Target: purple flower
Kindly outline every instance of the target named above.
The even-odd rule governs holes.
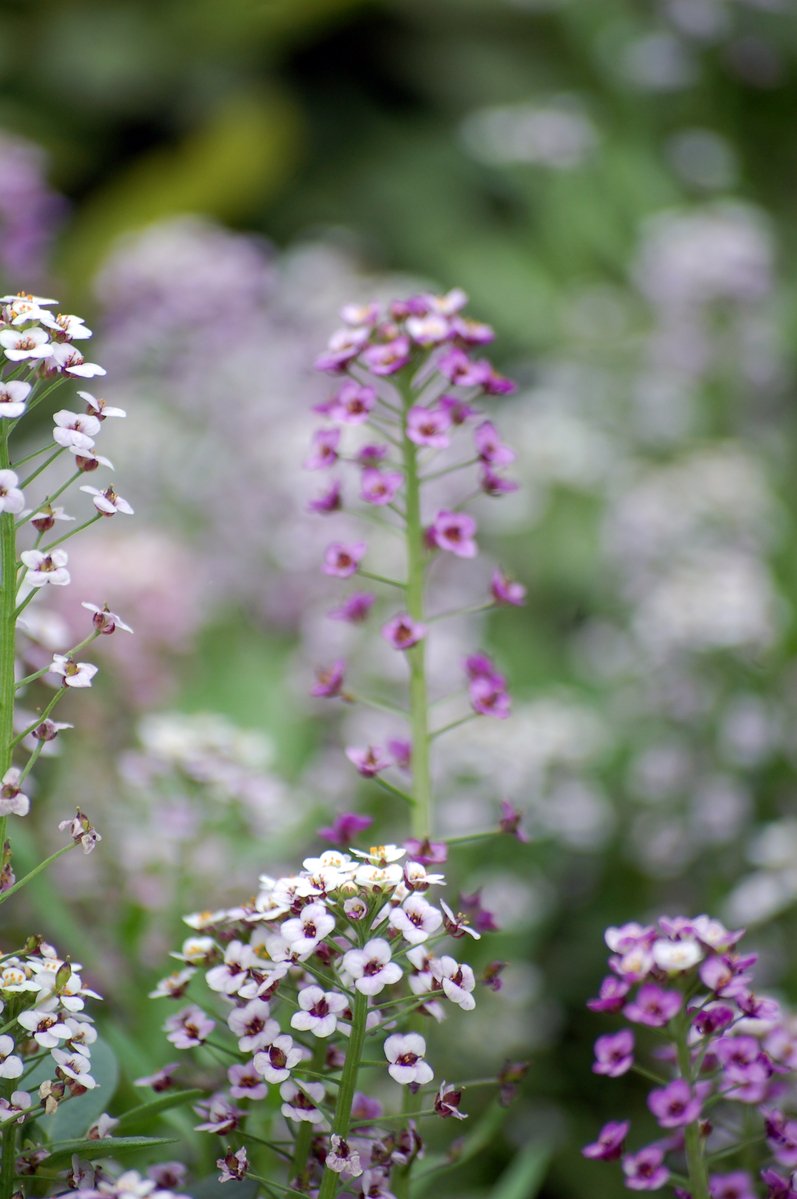
[[[481,899],[481,888],[470,894],[460,893],[458,907],[470,922],[471,926],[481,933],[498,931],[499,927],[492,912],[482,906]]]
[[[396,472],[383,472],[377,468],[369,467],[364,470],[362,475],[360,496],[365,502],[380,506],[390,504],[394,499],[404,482],[403,474]]]
[[[388,448],[386,445],[381,445],[369,444],[364,446],[358,451],[356,459],[359,464],[363,466],[376,466],[387,456]]]
[[[328,667],[319,667],[316,671],[316,682],[311,689],[310,694],[315,697],[332,698],[341,695],[345,671],[345,661],[337,660]]]
[[[625,1017],[634,1022],[644,1024],[650,1027],[663,1027],[680,1011],[682,1004],[682,996],[678,991],[666,991],[652,982],[641,986],[635,998],[623,1009]]]
[[[336,542],[330,544],[325,551],[322,572],[328,575],[341,578],[348,578],[355,574],[366,552],[367,547],[365,542],[355,542],[347,544]]]
[[[634,1037],[633,1032],[624,1029],[615,1034],[609,1034],[599,1037],[595,1043],[595,1061],[592,1068],[595,1073],[604,1074],[610,1077],[618,1077],[627,1072],[633,1064]]]
[[[392,763],[390,758],[383,754],[378,747],[369,746],[365,748],[357,747],[348,747],[345,751],[347,757],[363,777],[370,778],[374,777],[383,770],[388,768]]]
[[[603,1126],[595,1142],[589,1144],[582,1149],[582,1153],[585,1157],[597,1160],[608,1161],[618,1160],[622,1155],[624,1141],[630,1127],[628,1120],[620,1122],[609,1122]]]
[[[449,395],[443,395],[438,398],[437,405],[444,410],[449,417],[452,425],[459,426],[463,424],[468,420],[478,415],[478,410],[474,408],[458,397]]]
[[[376,600],[376,596],[372,593],[364,592],[355,592],[345,600],[342,604],[328,612],[328,616],[333,619],[356,624],[361,623],[366,619],[372,607]]]
[[[426,636],[427,630],[426,626],[413,620],[408,614],[399,614],[390,620],[382,629],[382,635],[396,650],[406,650],[417,644]]]
[[[756,1194],[751,1176],[746,1171],[735,1171],[727,1174],[712,1174],[709,1179],[709,1192],[712,1199],[756,1199]]]
[[[797,1191],[794,1187],[794,1177],[785,1178],[772,1169],[764,1169],[761,1174],[762,1181],[767,1185],[768,1189],[767,1199],[797,1199]]]
[[[485,675],[480,675],[471,679],[469,683],[469,694],[472,708],[477,714],[505,720],[510,714],[511,708],[511,701],[504,685]]]
[[[168,1033],[167,1039],[179,1049],[184,1049],[202,1045],[215,1027],[215,1022],[204,1014],[197,1005],[191,1005],[165,1020],[164,1028]]]
[[[322,514],[328,514],[340,510],[342,503],[342,490],[340,482],[335,480],[326,491],[322,493],[316,498],[310,501],[307,506],[309,511]]]
[[[493,574],[491,582],[491,594],[496,604],[502,604],[514,606],[523,606],[526,596],[526,588],[520,583],[510,579],[498,568]]]
[[[365,422],[376,401],[376,393],[373,388],[361,385],[354,380],[346,379],[340,389],[329,405],[329,415],[334,419],[350,425],[358,425]]]
[[[373,818],[349,812],[345,812],[336,817],[331,825],[317,830],[318,835],[331,844],[345,848],[358,839],[358,835],[373,824]]]
[[[517,491],[519,487],[517,483],[498,474],[488,465],[483,465],[480,482],[481,489],[487,494],[495,497]]]
[[[246,1175],[249,1169],[249,1165],[246,1148],[242,1147],[234,1153],[230,1150],[221,1158],[217,1159],[216,1165],[220,1170],[219,1182],[235,1181],[242,1180]]]
[[[666,1184],[670,1176],[668,1169],[663,1165],[664,1153],[662,1149],[654,1144],[643,1148],[636,1155],[628,1155],[623,1159],[622,1166],[625,1176],[625,1183],[628,1188],[638,1190],[654,1190],[659,1189]]]
[[[733,1022],[735,1014],[732,1008],[723,1004],[713,1004],[694,1012],[693,1021],[695,1028],[703,1035],[710,1035],[728,1026]]]
[[[395,766],[404,771],[410,770],[411,766],[411,760],[412,746],[409,740],[398,738],[392,738],[387,741],[386,748],[391,755]]]
[[[522,843],[528,843],[529,837],[520,826],[522,815],[509,801],[500,800],[501,816],[499,823],[499,831],[513,837]]]
[[[439,511],[429,531],[429,541],[436,548],[450,552],[461,558],[474,558],[478,552],[474,537],[477,527],[475,519],[468,514],[444,509]]]
[[[452,419],[444,407],[428,408],[421,406],[412,406],[407,413],[407,438],[419,446],[427,446],[435,448],[445,448],[451,443],[447,432],[451,429]]]
[[[485,464],[497,467],[510,465],[515,459],[515,452],[509,447],[502,443],[495,427],[490,421],[484,421],[474,429],[474,440],[477,453],[481,461]]]
[[[595,1012],[618,1012],[622,1009],[624,1001],[630,989],[630,983],[611,975],[603,979],[600,987],[598,997],[587,1001],[586,1007]]]
[[[648,1095],[648,1105],[651,1111],[663,1128],[679,1128],[695,1122],[700,1114],[701,1102],[684,1079],[676,1079],[663,1088],[656,1088]]]
[[[410,343],[408,338],[401,336],[383,344],[372,345],[363,351],[361,358],[364,365],[374,374],[378,376],[387,376],[395,373],[402,369],[410,360]]]
[[[321,429],[314,432],[311,453],[304,463],[305,469],[312,470],[325,469],[334,465],[338,458],[338,449],[340,438],[340,431],[335,429]]]
[[[448,853],[445,842],[432,842],[428,838],[424,839],[410,838],[404,842],[407,852],[412,859],[424,865],[433,865],[442,864],[447,861]]]
[[[351,1113],[353,1122],[360,1120],[371,1120],[378,1119],[382,1114],[383,1109],[381,1103],[376,1099],[372,1098],[361,1092],[357,1091],[354,1095]]]

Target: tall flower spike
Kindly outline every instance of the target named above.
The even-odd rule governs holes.
[[[473,357],[475,348],[493,339],[492,329],[461,314],[468,297],[459,289],[444,295],[420,294],[379,307],[347,305],[342,315],[346,326],[335,332],[316,366],[336,377],[336,389],[330,400],[315,406],[325,424],[314,432],[306,467],[314,470],[334,464],[361,471],[356,488],[350,489],[368,509],[369,524],[384,524],[401,535],[404,546],[404,577],[391,579],[374,573],[378,568],[378,536],[370,536],[367,559],[364,542],[332,542],[326,551],[322,568],[331,577],[348,578],[356,573],[401,595],[399,602],[381,625],[382,636],[405,657],[408,669],[410,753],[401,764],[411,769],[412,832],[418,841],[428,840],[434,828],[430,755],[432,738],[467,720],[485,716],[505,718],[511,707],[505,680],[494,668],[465,673],[470,712],[443,729],[431,729],[425,643],[435,634],[429,618],[435,603],[427,575],[436,556],[470,562],[478,557],[477,518],[463,507],[483,492],[495,496],[514,489],[515,484],[502,473],[515,457],[490,419],[482,419],[471,433],[463,427],[479,415],[475,401],[514,390],[486,359]],[[496,570],[482,606],[522,604],[525,589]],[[363,619],[375,598],[369,594],[367,603],[354,595],[331,610],[330,617],[355,623]],[[402,790],[383,775],[391,764],[379,756],[377,769],[363,770],[363,761],[348,752],[358,769],[393,794]],[[333,491],[310,506],[326,515],[342,505],[342,491],[336,482]],[[339,684],[335,679],[315,683],[314,696],[339,695]],[[463,497],[464,475],[477,473]],[[456,612],[436,615],[434,621],[460,615]]]

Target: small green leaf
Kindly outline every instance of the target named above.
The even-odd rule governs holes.
[[[102,1139],[92,1140],[83,1138],[60,1141],[51,1146],[47,1166],[56,1166],[70,1161],[72,1155],[78,1155],[90,1161],[106,1157],[120,1158],[143,1149],[152,1148],[175,1143],[174,1138],[132,1137],[110,1137]]]
[[[205,1093],[200,1089],[188,1089],[179,1091],[171,1091],[158,1095],[153,1099],[130,1109],[120,1116],[116,1127],[117,1131],[126,1130],[131,1127],[138,1127],[153,1118],[166,1111],[193,1101],[202,1098]]]
[[[532,1142],[516,1156],[499,1179],[491,1195],[491,1199],[535,1199],[544,1180],[546,1171],[551,1155],[551,1147]]]

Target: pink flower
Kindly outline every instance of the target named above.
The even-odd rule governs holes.
[[[421,623],[415,621],[407,614],[400,614],[391,619],[382,629],[382,635],[396,650],[406,650],[418,644],[427,634],[427,627]]]
[[[603,1126],[596,1141],[582,1148],[582,1154],[586,1157],[597,1160],[608,1161],[617,1160],[621,1157],[625,1138],[631,1124],[627,1121],[620,1122],[610,1122]]]
[[[365,502],[380,506],[390,504],[394,499],[404,482],[403,474],[396,472],[383,472],[378,469],[369,467],[364,470],[362,475],[360,496]]]
[[[395,1080],[403,1085],[414,1083],[422,1085],[433,1079],[433,1072],[424,1059],[426,1044],[423,1037],[415,1033],[405,1035],[395,1034],[388,1037],[384,1044],[385,1055],[390,1064],[387,1070]]]
[[[665,990],[651,982],[640,987],[635,999],[626,1005],[623,1011],[627,1019],[652,1027],[664,1027],[682,1008],[682,996],[680,992]]]
[[[350,425],[358,425],[364,423],[367,419],[376,402],[376,393],[373,388],[361,385],[354,380],[346,379],[329,406],[329,415],[334,419]]]
[[[477,527],[475,519],[468,514],[445,510],[439,511],[429,531],[429,541],[438,549],[445,550],[463,558],[474,558],[477,553],[477,546],[474,537]]]
[[[365,542],[355,542],[347,544],[336,542],[329,545],[325,552],[322,568],[323,573],[334,577],[347,578],[355,574],[366,552],[367,547]]]
[[[526,588],[519,582],[511,580],[498,568],[493,574],[491,584],[491,594],[496,604],[501,604],[515,606],[523,606],[526,596]]]
[[[330,698],[342,695],[342,686],[344,681],[345,665],[344,660],[337,660],[328,667],[319,667],[316,671],[316,682],[311,689],[310,694],[315,697]]]
[[[196,1005],[191,1005],[165,1021],[164,1027],[168,1034],[167,1039],[179,1049],[194,1047],[203,1044],[215,1026],[215,1022],[204,1014]]]
[[[342,506],[342,490],[340,482],[335,480],[326,491],[322,493],[317,497],[309,502],[307,506],[309,511],[321,514],[328,514],[339,510]]]
[[[342,961],[343,968],[351,977],[357,990],[366,995],[372,996],[380,993],[386,985],[392,985],[402,977],[402,968],[391,960],[392,956],[388,942],[382,938],[373,938],[361,949],[353,949],[345,952]]]
[[[633,1063],[634,1034],[629,1030],[624,1029],[615,1034],[609,1034],[599,1037],[595,1043],[595,1061],[592,1068],[595,1073],[604,1074],[610,1077],[618,1077],[628,1071]]]
[[[353,813],[341,813],[333,822],[331,826],[317,830],[320,837],[334,845],[346,847],[356,840],[359,833],[370,827],[374,818]]]
[[[363,777],[372,778],[392,764],[391,759],[381,752],[378,747],[368,746],[367,748],[353,747],[348,747],[345,752],[347,757]]]
[[[452,422],[451,417],[444,407],[430,408],[416,405],[410,408],[407,414],[407,438],[417,445],[441,449],[448,447],[450,440],[448,435]]]
[[[355,592],[340,605],[326,613],[330,618],[356,624],[361,623],[366,619],[372,607],[376,600],[376,596],[372,593],[364,592]]]
[[[387,376],[395,373],[402,369],[410,360],[410,343],[408,338],[401,336],[386,343],[369,346],[361,355],[361,361],[372,373],[378,376]]]
[[[322,429],[316,431],[313,436],[312,449],[310,454],[304,463],[305,469],[311,470],[326,469],[334,465],[338,458],[338,448],[340,440],[340,431],[336,429]]]
[[[664,1151],[658,1146],[652,1145],[644,1148],[634,1155],[627,1155],[622,1162],[622,1166],[625,1176],[625,1184],[629,1189],[642,1190],[657,1190],[666,1184],[670,1176],[670,1172],[664,1165]]]
[[[495,427],[490,421],[484,421],[474,429],[474,440],[477,453],[483,463],[496,467],[507,466],[515,460],[515,452],[509,447],[502,443]]]
[[[683,1079],[676,1079],[663,1088],[653,1088],[648,1097],[648,1106],[663,1128],[680,1128],[695,1122],[700,1115],[701,1105],[700,1099],[693,1093],[688,1083]]]

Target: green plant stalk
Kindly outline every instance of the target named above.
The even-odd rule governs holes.
[[[695,1121],[684,1128],[684,1143],[690,1190],[692,1199],[710,1199],[709,1194],[708,1177],[699,1122]],[[674,1027],[676,1041],[678,1065],[682,1077],[692,1086],[694,1082],[691,1058],[688,1041],[688,1020],[683,1012]]]
[[[351,1112],[363,1050],[366,1032],[366,1022],[368,1010],[368,997],[357,991],[355,997],[352,1016],[351,1031],[338,1093],[333,1123],[332,1132],[344,1139],[348,1136],[351,1120]],[[334,1199],[340,1179],[339,1174],[326,1167],[317,1199]]]
[[[17,1129],[13,1120],[10,1125],[5,1128],[0,1136],[0,1199],[10,1199],[16,1188],[15,1179],[15,1168],[17,1153]]]
[[[407,651],[410,674],[409,686],[411,742],[413,785],[412,834],[420,839],[429,838],[432,832],[432,796],[431,792],[429,718],[424,639]],[[411,405],[411,396],[406,396],[402,421],[402,447],[405,471],[407,578],[406,593],[407,611],[412,620],[421,623],[424,619],[425,547],[421,514],[420,491],[421,485],[418,471],[417,448],[407,435],[407,413]]]
[[[14,517],[9,513],[2,513],[0,517],[0,779],[12,765],[13,722],[15,690],[14,670],[15,662],[16,556],[16,537]],[[0,428],[0,469],[9,469],[10,460],[7,430]],[[3,815],[0,819],[0,858],[5,844],[7,818]]]

